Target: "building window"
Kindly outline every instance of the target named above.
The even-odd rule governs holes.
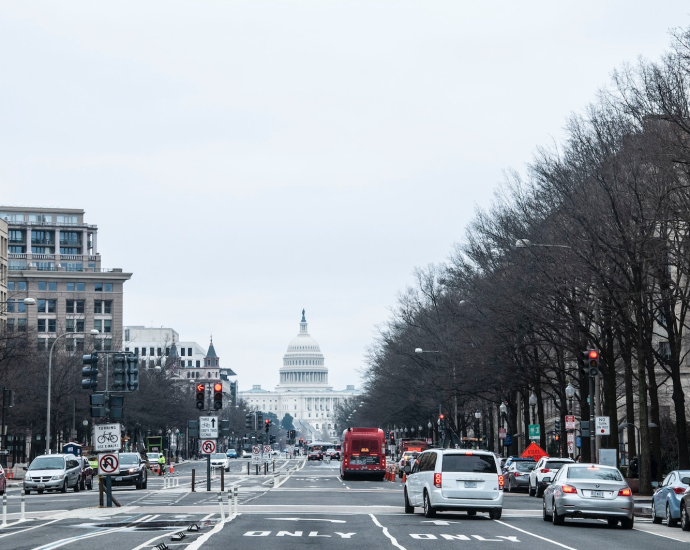
[[[139,355],[139,348],[137,347],[134,348],[134,353],[135,355]]]
[[[69,272],[82,272],[83,270],[83,263],[79,262],[66,262],[68,263],[60,264]]]
[[[198,360],[196,362],[196,367],[199,368],[201,367],[201,362],[202,361]]]
[[[82,319],[77,319],[76,322],[76,328],[77,332],[84,332],[85,330],[85,321]]]
[[[192,360],[188,360],[188,367],[192,367]]]
[[[37,332],[46,332],[46,319],[38,319],[37,322]]]
[[[74,319],[66,319],[66,332],[74,332]]]
[[[7,319],[7,328],[8,332],[14,332],[15,328],[15,320],[14,318],[11,318]]]
[[[111,350],[112,348],[112,340],[110,339],[106,339],[104,340],[103,341],[104,344],[103,349],[106,350]]]
[[[47,289],[47,283],[43,281],[39,281],[37,284],[37,289],[40,291],[46,291]]]
[[[76,344],[76,351],[79,352],[84,350],[84,340],[82,339],[77,339],[75,340]]]
[[[70,232],[60,231],[60,244],[62,245],[75,246],[79,246],[79,232]]]
[[[17,331],[20,332],[24,332],[26,331],[27,323],[27,319],[23,318],[21,318],[17,320]]]
[[[75,255],[79,254],[79,252],[78,248],[73,248],[61,247],[60,250],[60,254],[65,255]]]
[[[8,291],[14,291],[15,289],[15,282],[13,281],[11,281],[7,283],[7,287]]]
[[[152,356],[156,355],[154,353],[154,349],[152,346],[149,351],[149,355]]]
[[[106,333],[111,333],[111,326],[112,320],[108,319],[104,319],[106,320],[103,320],[103,332]]]
[[[46,254],[46,249],[47,248],[43,247],[32,246],[31,248],[32,254]]]
[[[77,300],[67,299],[66,302],[66,313],[71,314],[79,314],[79,313],[83,314],[85,311],[85,300]]]
[[[141,354],[142,356],[146,356],[146,348],[142,347],[141,350]]]
[[[104,301],[104,314],[112,314],[112,302],[111,300],[108,300]]]
[[[99,330],[97,331],[102,332],[102,320],[98,319],[95,319],[94,322],[94,329]]]
[[[95,292],[111,292],[113,291],[113,287],[112,283],[95,283],[94,288]]]
[[[76,290],[80,292],[84,292],[85,290],[85,283],[83,282],[80,282],[76,283]]]
[[[48,332],[56,333],[56,319],[48,319]]]
[[[21,230],[9,230],[8,233],[8,238],[10,243],[24,243],[24,238],[23,234]]]
[[[185,348],[180,348],[180,354],[181,356],[185,356]]]
[[[111,314],[112,312],[112,301],[108,300],[107,301],[99,300],[94,300],[94,313]]]
[[[18,282],[17,283],[17,291],[26,291],[27,289],[27,283],[24,281],[20,281]]]
[[[157,356],[160,357],[161,357],[162,353],[162,348],[157,348]]]
[[[103,283],[95,283],[94,286],[94,291],[98,292],[102,292],[103,290]]]
[[[75,291],[75,283],[73,282],[69,282],[67,283],[66,284],[66,290],[69,291]]]
[[[192,347],[188,348],[188,356],[190,356],[190,358],[193,354],[192,353],[192,348],[190,348]]]

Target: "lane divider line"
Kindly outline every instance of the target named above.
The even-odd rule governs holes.
[[[42,527],[43,527],[56,522],[60,520],[56,519],[40,525],[36,525],[28,528],[7,533],[0,535],[0,538],[3,538],[21,533]],[[10,527],[14,525],[16,524],[12,524],[8,526]]]
[[[500,524],[528,535],[545,541],[561,547],[567,550],[576,550],[576,549],[548,538],[532,533],[509,524],[499,520],[493,520]]]
[[[382,529],[383,534],[390,540],[393,545],[400,550],[407,550],[399,544],[395,537],[394,537],[389,533],[387,528],[380,524],[377,519],[373,514],[369,514],[373,521],[375,525]]]

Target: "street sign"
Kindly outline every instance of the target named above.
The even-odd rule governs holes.
[[[505,439],[506,437],[506,429],[504,428],[499,428],[498,431],[499,439]]]
[[[113,424],[102,424],[93,426],[92,437],[93,444],[95,452],[110,451],[119,451],[121,447],[121,428],[119,423],[115,423]]]
[[[504,439],[504,446],[510,447],[512,444],[512,434],[506,434],[505,438]]]
[[[565,426],[566,430],[575,430],[576,426],[575,425],[575,416],[573,415],[566,415],[565,418]]]
[[[576,446],[577,448],[581,448],[581,438],[580,436],[576,436]]]
[[[252,463],[258,464],[261,463],[261,446],[259,445],[254,445],[252,448]]]
[[[610,435],[610,417],[606,416],[596,417],[596,435]]]
[[[529,439],[531,440],[535,440],[540,438],[540,425],[538,424],[530,424],[529,427]]]
[[[570,443],[574,443],[575,438],[575,434],[572,432],[568,433],[567,434],[567,442]]]
[[[568,449],[568,453],[570,454],[574,453],[574,442],[570,441],[568,441],[567,445]]]
[[[211,439],[209,440],[205,440],[201,441],[200,449],[202,454],[212,454],[216,452],[216,441]]]
[[[119,473],[119,452],[110,452],[108,453],[103,453],[98,455],[98,471],[99,475],[110,475]]]
[[[270,445],[264,445],[263,448],[263,461],[267,463],[270,462],[271,453],[272,449]]]
[[[532,457],[536,461],[537,461],[544,456],[549,456],[543,449],[533,442],[523,452],[520,456],[523,457]]]
[[[218,439],[219,422],[217,417],[213,416],[209,416],[207,417],[200,417],[199,424],[199,437],[202,439]]]

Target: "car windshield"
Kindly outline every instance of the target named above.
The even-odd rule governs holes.
[[[30,466],[28,470],[61,470],[65,468],[65,463],[64,458],[60,457],[39,457],[34,460]]]
[[[157,460],[159,455],[159,453],[147,453],[147,456],[149,460]]]
[[[496,462],[493,456],[485,455],[461,454],[444,454],[442,461],[442,472],[461,472],[484,473],[497,473]]]
[[[568,479],[590,479],[610,481],[624,481],[619,471],[613,468],[589,467],[572,467],[568,469]]]
[[[557,470],[561,468],[564,464],[570,464],[573,462],[567,461],[547,461],[545,464],[545,468],[553,470]]]
[[[516,464],[515,462],[516,469],[521,472],[526,472],[530,471],[534,469],[536,465],[535,463],[527,462],[517,462]]]
[[[119,463],[122,464],[138,464],[139,460],[139,455],[132,453],[123,453],[119,455]]]
[[[210,457],[213,459],[223,459],[227,456],[221,453],[215,453]]]

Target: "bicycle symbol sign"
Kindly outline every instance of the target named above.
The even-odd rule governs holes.
[[[119,453],[104,453],[99,455],[98,459],[99,473],[102,475],[110,475],[119,472]]]
[[[119,423],[113,424],[99,424],[93,426],[93,435],[92,439],[94,446],[94,450],[97,452],[110,451],[119,451],[121,448],[121,427]]]
[[[215,452],[216,450],[216,444],[215,440],[205,440],[201,442],[201,449],[203,454],[211,454]]]

